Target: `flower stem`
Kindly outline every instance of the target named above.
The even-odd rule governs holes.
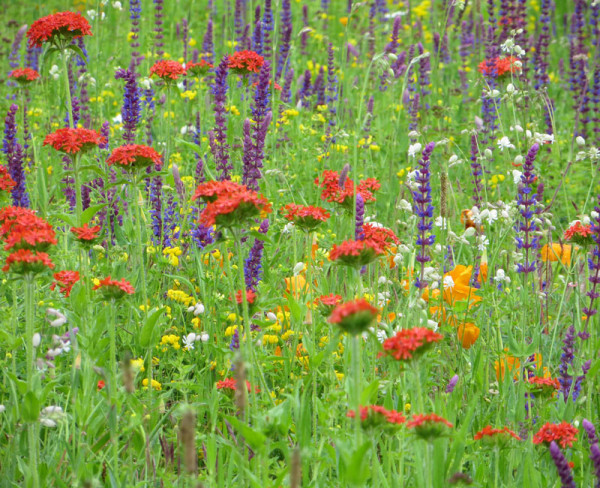
[[[111,451],[112,457],[111,468],[115,477],[118,477],[118,417],[117,394],[117,369],[116,346],[116,303],[113,298],[110,303],[109,314],[109,352],[110,374],[109,396],[110,406],[110,415],[109,419],[111,442]]]
[[[352,362],[353,382],[352,408],[355,413],[354,420],[355,418],[355,438],[357,449],[361,442],[361,426],[360,407],[361,385],[361,376],[360,339],[360,335],[352,335],[352,353],[351,358]]]
[[[61,56],[62,63],[64,72],[63,75],[65,82],[65,89],[67,104],[67,110],[69,122],[69,127],[74,128],[74,121],[73,116],[72,103],[68,73],[67,53],[67,49],[62,49]]]
[[[33,344],[34,324],[35,278],[33,274],[29,273],[25,275],[25,309],[26,331],[26,360],[27,382],[28,388],[33,390],[34,376],[34,348]],[[33,488],[39,488],[38,461],[38,446],[37,423],[35,421],[29,423],[27,427],[28,435],[29,459],[29,463],[31,475],[31,480]]]

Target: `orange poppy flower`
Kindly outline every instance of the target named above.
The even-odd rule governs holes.
[[[461,323],[457,329],[457,335],[459,340],[461,344],[464,349],[468,349],[476,342],[478,338],[480,333],[480,329],[472,323]]]
[[[571,261],[572,246],[568,244],[553,243],[550,245],[547,244],[542,247],[541,252],[542,261],[547,262],[555,262],[560,260],[564,265],[569,265]]]
[[[286,293],[288,294],[292,292],[295,298],[297,298],[303,293],[307,293],[308,287],[305,277],[301,274],[291,277],[285,278],[286,286]]]

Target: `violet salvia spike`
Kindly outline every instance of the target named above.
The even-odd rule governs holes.
[[[264,245],[264,241],[256,238],[250,251],[249,256],[246,260],[244,270],[246,288],[255,291],[257,286],[260,281],[262,274],[262,260]],[[268,232],[269,226],[269,219],[264,219],[259,227],[258,232],[264,235]]]
[[[592,238],[595,244],[591,252],[591,256],[588,260],[588,267],[590,272],[589,279],[591,286],[586,294],[590,300],[589,305],[583,308],[583,312],[586,317],[583,333],[586,340],[589,336],[588,327],[591,317],[597,314],[597,308],[594,303],[600,296],[598,289],[600,282],[600,214],[598,213],[600,209],[600,194],[597,200],[597,205],[594,209],[597,215],[592,218],[591,228],[592,234]]]
[[[229,146],[227,136],[227,122],[226,107],[228,86],[227,79],[229,70],[228,65],[229,57],[225,56],[216,69],[214,82],[212,88],[214,103],[213,107],[215,115],[215,127],[213,133],[213,140],[211,146],[215,160],[216,168],[218,172],[218,179],[221,181],[230,179],[230,173],[233,169],[233,165],[229,162]]]
[[[133,34],[131,41],[131,50],[132,48],[131,56],[130,69],[134,70],[141,62],[143,58],[138,51],[140,47],[139,39],[140,25],[141,11],[142,9],[141,0],[130,0],[130,17],[132,26],[131,31]]]
[[[452,393],[454,390],[459,380],[459,376],[458,375],[454,375],[450,380],[446,388],[445,393]]]
[[[357,192],[356,197],[356,208],[355,231],[355,240],[364,240],[364,229],[365,203],[363,198],[361,194]]]
[[[209,63],[214,64],[214,54],[213,31],[213,21],[211,16],[208,21],[207,25],[206,32],[203,38],[202,53],[202,59]]]
[[[125,85],[124,102],[121,110],[121,114],[124,128],[123,135],[123,139],[126,144],[133,144],[135,140],[137,127],[141,116],[140,92],[136,78],[136,73],[130,69],[126,70],[118,69],[115,75],[115,79],[125,79]]]
[[[153,33],[154,31],[154,51],[156,55],[159,59],[163,57],[164,51],[164,33],[163,22],[164,14],[163,12],[164,8],[164,0],[153,0],[154,6],[154,20],[155,18]]]
[[[559,476],[561,480],[561,484],[562,488],[576,488],[576,486],[572,475],[571,470],[566,459],[563,454],[556,442],[552,441],[549,448],[552,458],[558,471]]]

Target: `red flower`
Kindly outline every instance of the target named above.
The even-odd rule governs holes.
[[[252,290],[247,288],[246,293],[246,299],[247,303],[252,304],[254,303],[256,297],[256,293]],[[237,290],[235,298],[238,305],[241,305],[243,301],[243,295],[242,290]]]
[[[10,192],[16,186],[16,182],[12,178],[9,173],[7,168],[0,164],[0,191],[5,191]]]
[[[380,425],[385,422],[394,425],[400,425],[406,422],[406,419],[403,414],[394,410],[388,410],[381,406],[374,405],[364,407],[360,407],[361,425],[364,427],[374,427]],[[355,418],[355,412],[352,410],[347,413],[347,417],[351,418]]]
[[[384,227],[376,226],[366,222],[363,226],[363,231],[364,239],[373,241],[378,243],[382,248],[386,249],[392,244],[399,244],[400,242],[399,238],[395,235],[393,231]]]
[[[195,63],[194,62],[186,63],[186,68],[187,74],[191,74],[197,77],[203,76],[207,74],[209,70],[213,68],[213,64],[209,63],[202,59],[199,62]]]
[[[593,242],[591,225],[582,225],[581,221],[577,221],[572,225],[565,231],[563,236],[564,240],[568,241],[572,241],[576,243],[581,245],[590,244]]]
[[[27,33],[28,41],[30,47],[41,47],[44,42],[49,42],[57,46],[73,39],[87,35],[92,35],[90,24],[80,13],[66,12],[61,12],[38,19],[31,26]]]
[[[121,298],[127,294],[132,294],[136,291],[131,285],[131,284],[122,278],[120,281],[112,280],[109,275],[106,279],[100,280],[99,284],[95,285],[92,289],[93,290],[101,289],[103,294],[106,299],[116,298]]]
[[[501,429],[492,428],[492,427],[488,425],[474,435],[474,440],[480,440],[486,437],[495,437],[506,438],[506,436],[512,437],[518,440],[521,440],[519,436],[513,431],[505,427]]]
[[[126,145],[115,148],[107,160],[109,165],[115,164],[127,168],[144,168],[153,164],[158,168],[162,167],[162,160],[161,155],[152,148],[144,145]]]
[[[46,136],[43,145],[50,145],[56,150],[71,154],[88,151],[94,147],[106,143],[106,139],[97,132],[93,130],[82,128],[62,128]]]
[[[31,250],[44,251],[51,245],[55,245],[57,242],[55,238],[55,232],[50,224],[43,219],[30,212],[20,212],[12,218],[4,220],[0,228],[0,237],[4,238],[6,250],[30,249]]]
[[[272,80],[269,80],[269,86],[273,86],[275,90],[282,91],[282,87],[277,83],[273,83]],[[258,87],[258,81],[256,82],[254,82],[252,86],[256,87],[257,85]]]
[[[435,332],[430,329],[422,327],[417,327],[409,329],[401,329],[394,337],[386,339],[383,344],[384,351],[380,353],[378,357],[385,356],[391,356],[398,360],[408,360],[423,352],[433,343],[438,342],[443,339],[442,335]]]
[[[412,420],[406,424],[408,428],[413,429],[418,436],[426,439],[430,439],[438,437],[443,434],[446,429],[454,427],[451,423],[442,417],[435,414],[416,414],[412,416]]]
[[[69,297],[73,286],[76,283],[80,280],[79,272],[75,271],[64,270],[53,274],[55,281],[51,284],[50,289],[53,290],[59,285],[60,291],[64,296]]]
[[[11,254],[7,257],[5,266],[1,269],[5,272],[11,271],[11,272],[19,274],[32,273],[38,273],[45,270],[47,268],[53,269],[54,265],[47,254],[43,252],[32,251],[28,249],[20,249]]]
[[[378,242],[371,239],[365,240],[348,240],[339,245],[333,245],[329,255],[330,261],[336,261],[340,264],[356,267],[361,267],[370,263],[385,252],[384,247]]]
[[[509,57],[500,59],[501,58],[494,58],[490,60],[486,60],[481,62],[478,67],[479,72],[487,76],[491,76],[495,74],[495,76],[500,77],[507,73],[515,73],[520,72],[521,68],[516,65],[516,61],[521,61],[514,57],[510,56]]]
[[[236,380],[233,378],[228,378],[217,382],[216,387],[217,389],[222,390],[237,391]],[[251,392],[251,386],[249,381],[246,381],[246,384],[248,392]],[[260,390],[258,387],[255,387],[255,392],[259,394]]]
[[[579,430],[566,422],[564,421],[559,424],[546,423],[533,437],[533,443],[538,444],[545,443],[549,444],[553,441],[558,442],[563,449],[568,446],[570,447],[576,439],[576,435],[578,434]]]
[[[339,325],[342,329],[351,334],[356,335],[363,332],[376,318],[379,310],[371,305],[365,299],[359,299],[352,301],[336,305],[327,322]]]
[[[222,181],[224,182],[209,182],[199,185],[192,199],[201,198],[208,203],[200,216],[200,222],[206,226],[219,225],[225,227],[230,227],[241,224],[253,217],[271,212],[271,205],[265,197],[241,184]]]
[[[97,383],[97,390],[99,391],[105,388],[105,381],[103,380],[99,380]]]
[[[177,80],[180,75],[186,75],[186,69],[179,62],[171,60],[160,60],[155,63],[150,69],[150,76],[155,75],[168,82],[172,80]]]
[[[98,238],[98,233],[101,229],[100,224],[90,228],[86,222],[82,227],[76,228],[78,227],[72,227],[71,232],[75,234],[77,238],[81,241],[85,241],[89,242],[93,241]]]
[[[321,313],[325,317],[329,317],[333,311],[336,305],[342,302],[342,297],[339,295],[332,294],[327,295],[323,295],[315,299],[314,303],[317,305]]]
[[[9,74],[9,78],[12,78],[21,84],[27,84],[39,78],[40,74],[35,70],[28,67],[23,68],[19,68],[14,70]]]
[[[560,383],[558,379],[546,378],[533,376],[526,379],[527,383],[532,387],[532,389],[544,391],[545,390],[551,393],[561,388]]]
[[[240,75],[246,75],[252,73],[259,73],[265,59],[254,51],[245,50],[236,52],[233,55],[229,56],[228,65],[230,70]]]
[[[315,228],[322,222],[325,222],[330,217],[330,213],[326,210],[320,207],[307,206],[294,204],[289,204],[279,210],[284,214],[284,217],[288,220],[294,222],[294,225],[308,232],[312,231]]]
[[[369,178],[359,183],[357,190],[352,179],[346,178],[343,183],[343,187],[340,186],[340,176],[338,172],[327,170],[323,172],[322,181],[317,178],[315,180],[315,184],[322,188],[321,199],[326,201],[338,203],[349,211],[353,210],[355,190],[363,197],[364,203],[376,201],[372,193],[380,188],[380,183],[374,178]]]

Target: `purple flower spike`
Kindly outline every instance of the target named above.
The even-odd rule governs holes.
[[[234,169],[229,160],[229,145],[227,141],[227,124],[226,107],[228,86],[227,82],[229,57],[225,56],[216,69],[214,83],[212,87],[212,91],[214,98],[215,128],[210,134],[210,144],[213,155],[215,159],[216,168],[219,173],[218,179],[221,181],[230,179],[230,171]]]
[[[562,484],[562,488],[576,488],[576,486],[569,466],[567,461],[559,447],[554,441],[552,441],[549,448],[552,458],[557,468],[560,479]]]
[[[446,388],[445,393],[447,393],[449,394],[453,392],[458,382],[459,378],[459,376],[458,375],[454,375],[450,380]]]

